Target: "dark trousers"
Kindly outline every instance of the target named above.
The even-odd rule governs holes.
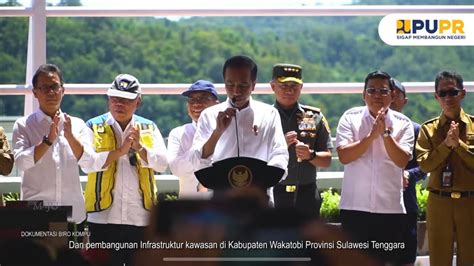
[[[80,223],[69,222],[68,225],[68,231],[70,232],[69,241],[73,241],[76,243],[83,243],[85,234],[85,221],[84,221]]]
[[[90,233],[90,243],[97,243],[101,242],[117,244],[122,243],[138,243],[138,247],[140,246],[140,242],[143,238],[144,231],[144,227],[130,225],[110,224],[101,224],[93,223],[89,222],[88,224]],[[110,263],[107,265],[113,266],[118,265],[116,266],[128,265],[132,265],[133,260],[133,256],[137,249],[109,249],[110,257]]]
[[[410,263],[414,263],[416,261],[417,251],[417,213],[408,213],[404,216],[403,223],[405,227],[404,232],[403,241],[406,243],[406,247],[404,251],[402,251],[402,262],[406,263],[406,264]]]
[[[355,242],[363,242],[368,244],[368,250],[369,254],[386,263],[393,263],[397,265],[405,263],[402,255],[407,246],[403,238],[405,227],[404,223],[405,214],[388,214],[372,213],[360,211],[346,210],[341,210],[340,212],[341,222],[343,230],[349,234]]]
[[[287,192],[286,187],[288,185],[280,184],[275,185],[273,189],[275,208],[294,208],[301,213],[306,216],[314,218],[319,218],[320,214],[321,199],[315,182],[314,183],[298,185],[296,191],[292,192]],[[293,202],[296,194],[296,204]]]

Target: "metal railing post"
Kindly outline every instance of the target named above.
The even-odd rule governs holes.
[[[46,13],[45,0],[36,0],[32,2],[32,14],[29,19],[28,46],[25,84],[30,84],[35,71],[42,64],[46,63],[46,22],[47,18]],[[24,114],[26,116],[32,113],[38,107],[38,103],[31,92],[25,93]]]

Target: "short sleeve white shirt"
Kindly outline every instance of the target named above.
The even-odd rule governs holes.
[[[340,209],[353,210],[375,213],[405,213],[405,209],[403,201],[403,188],[402,179],[403,169],[399,167],[389,158],[383,142],[383,136],[380,136],[371,144],[369,148],[360,158],[345,165],[340,205]],[[337,128],[336,141],[336,148],[342,146],[361,140],[366,137],[370,132],[374,123],[375,118],[371,116],[367,106],[351,108],[344,113],[340,120]],[[414,132],[412,123],[407,117],[400,113],[389,109],[385,121],[386,127],[392,129],[392,136],[402,148],[405,151],[411,155],[414,143]]]

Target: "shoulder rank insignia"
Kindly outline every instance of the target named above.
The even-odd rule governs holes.
[[[321,112],[320,109],[312,106],[304,105],[300,105],[305,111],[309,110],[313,112],[319,113]]]
[[[331,132],[329,124],[325,117],[323,115],[322,120],[322,121],[328,133],[330,134]]]

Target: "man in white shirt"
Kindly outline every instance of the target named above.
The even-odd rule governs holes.
[[[88,130],[83,120],[68,115],[60,110],[60,106],[65,91],[62,72],[57,66],[50,64],[44,64],[39,67],[33,77],[33,93],[39,104],[39,109],[33,113],[16,121],[13,130],[13,138],[12,142],[16,164],[21,173],[22,178],[21,187],[21,200],[42,200],[45,206],[56,206],[61,205],[72,206],[72,221],[79,224],[85,220],[86,216],[84,205],[84,199],[80,182],[78,161],[88,156],[86,151],[78,139]],[[82,228],[82,224],[78,228]]]
[[[345,112],[339,121],[336,138],[336,146],[340,161],[345,165],[340,205],[342,226],[353,236],[355,241],[366,242],[371,253],[385,262],[400,263],[400,252],[404,247],[401,237],[403,215],[405,208],[403,201],[403,186],[402,177],[403,170],[411,157],[414,143],[414,132],[412,122],[401,113],[388,109],[395,93],[390,83],[390,75],[379,70],[368,74],[365,80],[363,96],[366,106],[352,108]],[[391,251],[382,247],[386,243],[402,243]]]
[[[163,172],[167,168],[166,147],[159,130],[154,122],[134,114],[141,103],[141,88],[137,78],[127,74],[120,74],[116,78],[107,92],[109,113],[87,120],[88,136],[83,140],[85,145],[92,147],[95,152],[89,161],[81,161],[80,167],[88,174],[88,179],[85,196],[91,242],[124,243],[139,242],[142,238],[144,227],[148,225],[150,209],[155,205],[157,198],[157,192],[154,171]],[[113,250],[112,265],[130,264],[134,251],[130,249]]]
[[[241,156],[254,158],[267,162],[268,166],[273,166],[286,170],[288,163],[288,153],[287,146],[281,125],[279,113],[275,108],[267,104],[252,99],[251,94],[255,87],[257,74],[257,66],[251,58],[244,56],[233,56],[226,61],[223,68],[223,75],[227,97],[226,101],[208,108],[202,112],[197,124],[197,128],[193,142],[193,147],[195,163],[195,171],[211,166],[213,162],[217,162],[228,158]]]
[[[218,94],[214,86],[210,81],[202,80],[198,80],[190,86],[187,90],[181,94],[187,98],[187,111],[189,116],[193,122],[175,128],[169,133],[168,142],[168,162],[171,172],[175,175],[179,177],[179,198],[188,197],[195,197],[198,191],[207,191],[207,189],[200,185],[195,175],[192,160],[192,151],[191,149],[198,119],[203,110],[218,103]]]

